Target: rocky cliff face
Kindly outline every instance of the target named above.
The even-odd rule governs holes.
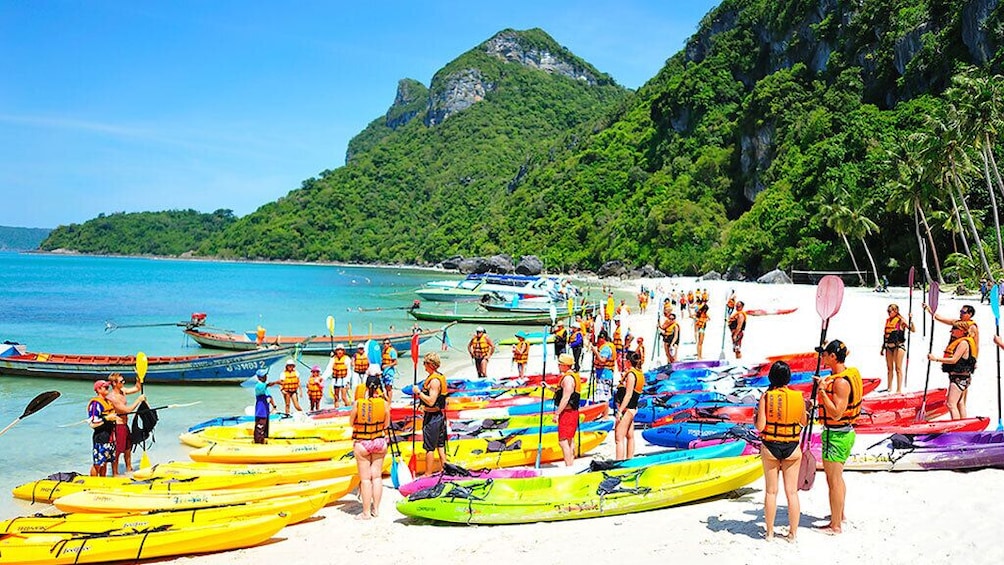
[[[498,34],[485,43],[485,52],[506,61],[520,64],[524,66],[541,70],[549,73],[562,75],[594,86],[600,83],[598,78],[587,69],[576,64],[571,60],[560,53],[554,53],[547,49],[524,45],[521,35],[516,32],[503,32]]]
[[[482,100],[487,94],[495,89],[495,84],[485,80],[480,70],[475,68],[469,68],[451,73],[442,81],[441,85],[430,97],[425,125],[432,126],[442,123],[450,116],[465,109]]]
[[[406,124],[426,107],[428,95],[428,89],[419,81],[412,79],[403,79],[399,82],[394,102],[385,115],[385,124],[393,130]]]

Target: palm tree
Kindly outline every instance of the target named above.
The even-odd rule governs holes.
[[[867,284],[861,272],[850,244],[847,236],[851,233],[853,224],[853,212],[846,206],[835,200],[821,203],[819,211],[828,227],[834,230],[843,242],[853,263],[854,269],[859,278],[860,283],[863,287]]]
[[[865,240],[865,237],[870,234],[879,232],[879,226],[861,211],[870,207],[871,202],[867,202],[859,207],[848,208],[847,215],[845,222],[845,228],[850,236],[856,238],[860,241],[864,248],[871,265],[875,279],[875,286],[878,288],[880,276],[875,261]]]
[[[930,186],[925,180],[925,171],[905,139],[896,143],[893,149],[888,152],[887,167],[891,174],[886,180],[889,191],[887,210],[913,215],[922,269],[928,282],[936,279],[940,284],[944,284],[937,252],[929,224],[924,210],[928,203],[934,200]],[[922,226],[935,264],[935,276],[932,278],[927,261],[927,249],[922,232]]]

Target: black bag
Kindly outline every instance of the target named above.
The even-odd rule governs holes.
[[[153,437],[153,431],[159,419],[157,412],[149,407],[145,400],[136,409],[130,432],[130,439],[134,447],[138,445],[143,444],[149,439],[152,444],[155,440]]]

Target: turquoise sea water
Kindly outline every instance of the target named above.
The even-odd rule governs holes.
[[[31,351],[133,355],[139,351],[154,355],[214,353],[189,341],[178,327],[123,328],[106,332],[106,323],[118,325],[185,322],[193,312],[205,312],[208,326],[250,332],[260,323],[272,335],[327,335],[326,316],[335,317],[335,333],[355,335],[409,329],[414,323],[402,309],[416,298],[412,291],[428,280],[460,277],[439,272],[402,268],[212,262],[134,258],[109,258],[0,253],[0,339],[21,342]],[[0,376],[0,429],[21,415],[29,400],[43,390],[59,390],[62,396],[50,406],[20,422],[0,438],[0,518],[50,509],[47,505],[28,505],[7,495],[13,486],[60,471],[88,472],[91,430],[85,425],[58,427],[82,420],[93,391],[90,383]],[[179,444],[176,436],[192,424],[217,416],[243,413],[252,400],[250,392],[238,386],[190,386],[148,385],[145,390],[153,406],[201,401],[198,405],[162,411],[150,457],[155,462],[186,458],[187,449]],[[414,372],[408,355],[401,356],[398,385],[411,382]],[[449,330],[451,339],[462,347],[472,329],[460,326]],[[439,342],[428,341],[421,352],[440,350]],[[309,365],[325,365],[326,358],[302,358]],[[384,308],[374,312],[359,312],[358,308]],[[444,356],[456,356],[460,352],[451,349]],[[302,364],[299,369],[304,378],[308,371]],[[273,375],[282,367],[272,366]]]

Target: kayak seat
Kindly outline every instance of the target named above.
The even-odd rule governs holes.
[[[652,490],[648,487],[637,487],[638,479],[645,470],[645,467],[632,472],[617,476],[612,476],[603,471],[604,478],[597,487],[597,494],[602,498],[608,495],[620,493],[639,494],[646,494]],[[622,488],[622,483],[634,480],[635,487]]]

